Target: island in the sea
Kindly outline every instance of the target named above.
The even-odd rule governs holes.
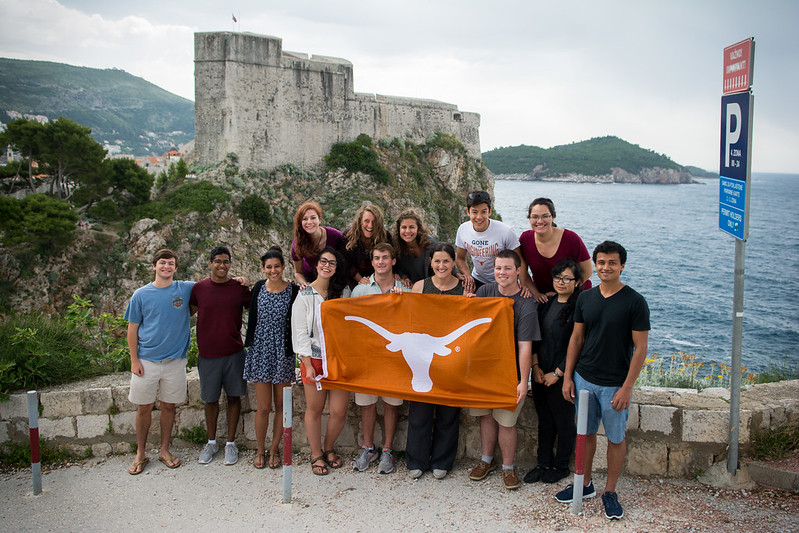
[[[630,143],[614,136],[607,136],[545,149],[534,146],[501,147],[481,154],[483,161],[498,179],[537,181],[552,181],[598,183],[631,183],[664,184],[696,183],[695,179],[696,173],[690,168],[679,165],[666,156]]]

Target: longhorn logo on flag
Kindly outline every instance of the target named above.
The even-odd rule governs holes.
[[[322,304],[319,317],[322,346],[324,377],[322,381],[326,387],[370,394],[462,407],[515,409],[517,378],[513,326],[513,301],[507,298],[470,298],[455,296],[404,293],[372,295],[326,301]]]

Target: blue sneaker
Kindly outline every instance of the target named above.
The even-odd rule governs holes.
[[[623,510],[618,501],[617,493],[613,492],[603,492],[602,499],[605,511],[605,515],[608,519],[615,520],[621,519],[623,516]]]
[[[558,502],[565,503],[569,503],[573,501],[573,484],[569,484],[566,488],[561,491],[557,493],[555,497]],[[595,496],[596,492],[592,482],[587,486],[583,486],[583,499],[591,498]]]

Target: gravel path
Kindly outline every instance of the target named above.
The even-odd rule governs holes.
[[[622,478],[618,490],[625,513],[623,521],[611,522],[605,518],[599,496],[584,502],[584,516],[570,515],[570,505],[557,503],[553,496],[563,485],[528,484],[513,492],[506,491],[496,473],[481,483],[468,480],[469,464],[457,464],[454,472],[444,481],[435,480],[429,472],[417,481],[410,480],[403,464],[391,475],[378,475],[375,467],[364,473],[351,472],[351,461],[324,478],[313,476],[305,458],[294,467],[293,502],[282,504],[282,470],[257,470],[252,467],[253,452],[243,451],[238,465],[224,467],[219,456],[209,465],[196,464],[199,449],[174,450],[185,462],[179,469],[169,470],[150,452],[151,461],[139,477],[126,474],[133,455],[108,457],[43,473],[43,494],[33,497],[29,470],[0,474],[0,529],[7,531],[203,531],[224,528],[230,531],[252,531],[278,528],[290,531],[401,531],[405,533],[435,531],[576,531],[598,530],[662,532],[799,531],[799,494],[773,490],[734,491],[715,489],[690,480]],[[598,491],[604,479],[596,478]]]

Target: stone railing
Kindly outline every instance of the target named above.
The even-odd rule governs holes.
[[[628,450],[625,469],[628,474],[676,477],[690,477],[725,458],[728,441],[729,391],[725,389],[692,390],[645,387],[634,391],[628,424]],[[65,445],[82,454],[89,448],[95,456],[129,452],[135,440],[135,406],[128,401],[129,373],[118,374],[40,391],[40,437],[50,445]],[[799,380],[748,386],[741,396],[739,444],[742,457],[750,451],[753,434],[760,429],[788,423],[799,423]],[[0,441],[26,442],[29,438],[26,394],[12,394],[9,401],[0,403]],[[534,465],[537,436],[537,421],[533,403],[529,398],[518,421],[519,441],[516,462],[521,465]],[[177,408],[175,435],[181,430],[205,425],[197,373],[195,368],[188,375],[188,400]],[[477,420],[462,410],[458,457],[474,458],[480,455],[480,435]],[[336,446],[343,452],[355,452],[360,441],[360,409],[351,401],[346,424]],[[255,447],[254,421],[256,401],[254,389],[251,384],[243,406],[243,414],[237,439],[242,446]],[[303,417],[305,404],[302,388],[293,386],[294,452],[305,453],[309,451],[304,429]],[[407,431],[407,407],[402,408],[394,449],[403,450]],[[601,427],[594,467],[598,470],[605,469],[606,440]],[[149,439],[154,444],[158,443],[159,417],[157,402]],[[218,435],[226,435],[225,405],[220,410]],[[379,404],[375,442],[381,444],[382,408]]]

